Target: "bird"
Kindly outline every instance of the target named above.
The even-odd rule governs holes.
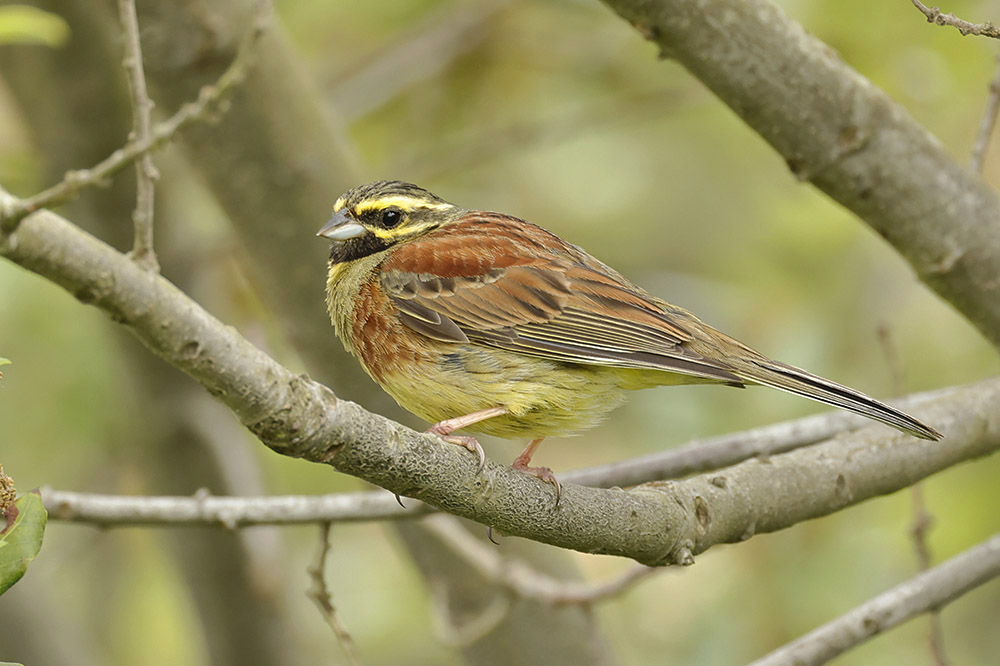
[[[529,464],[543,438],[569,435],[593,427],[624,402],[628,391],[666,385],[719,384],[733,387],[768,386],[854,412],[924,440],[940,440],[943,435],[904,412],[846,386],[767,357],[705,323],[691,313],[654,296],[579,247],[534,224],[511,215],[459,207],[412,183],[384,180],[353,187],[335,201],[332,217],[316,234],[331,241],[326,286],[326,305],[337,336],[368,373],[400,406],[433,425],[426,431],[478,454],[480,472],[486,459],[477,438],[456,431],[531,440],[511,466],[554,485],[558,502],[560,485],[551,469]]]

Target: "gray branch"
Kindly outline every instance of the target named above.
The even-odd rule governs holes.
[[[564,484],[562,501],[557,507],[552,486],[489,460],[479,475],[475,457],[434,437],[420,434],[335,397],[329,389],[302,375],[293,374],[201,308],[161,276],[148,273],[120,253],[51,212],[41,210],[24,219],[16,230],[0,235],[0,255],[56,283],[83,302],[94,305],[135,334],[148,348],[197,380],[265,444],[280,454],[324,463],[405,496],[414,497],[440,509],[490,525],[501,532],[577,550],[630,557],[647,564],[690,563],[694,555],[716,544],[743,540],[757,533],[777,530],[907,486],[950,465],[995,451],[1000,445],[1000,380],[986,381],[924,405],[918,416],[946,434],[945,442],[926,442],[874,425],[823,444],[675,482],[650,483],[629,491]],[[0,193],[0,205],[16,204],[7,193]]]
[[[1000,575],[1000,533],[937,566],[916,576],[861,605],[839,618],[809,633],[754,662],[750,666],[815,666],[825,663],[854,646],[923,613],[940,608],[973,589]]]
[[[1000,265],[1000,197],[981,180],[950,158],[937,139],[870,81],[848,66],[835,51],[814,37],[768,0],[714,0],[708,4],[695,0],[603,0],[659,47],[662,56],[676,59],[774,147],[799,179],[808,181],[866,222],[910,262],[920,279],[966,316],[995,346],[1000,346],[1000,282],[995,269]]]
[[[123,496],[67,491],[43,488],[42,495],[51,519],[87,523],[103,527],[136,526],[220,525],[230,528],[265,525],[409,519],[424,515],[434,509],[422,502],[408,501],[403,508],[389,492],[375,491],[308,496],[298,495],[256,497],[214,496],[201,492],[193,496]],[[680,447],[606,465],[560,473],[560,478],[565,482],[601,488],[632,486],[652,481],[676,478],[719,469],[754,457],[763,459],[826,440],[843,431],[868,425],[862,417],[840,411],[832,411],[750,430],[693,441]],[[969,387],[953,387],[914,395],[892,402],[910,410]]]

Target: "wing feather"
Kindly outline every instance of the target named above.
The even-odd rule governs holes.
[[[469,220],[443,227],[395,249],[381,266],[381,285],[399,309],[401,323],[428,337],[447,342],[474,342],[519,353],[566,362],[669,371],[734,384],[743,384],[725,363],[694,354],[685,344],[694,337],[670,311],[639,288],[580,249],[571,246],[538,227],[519,220],[515,226],[490,214],[470,214]]]

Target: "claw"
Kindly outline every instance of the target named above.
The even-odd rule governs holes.
[[[489,418],[506,414],[507,410],[503,407],[494,407],[458,417],[441,421],[431,426],[425,433],[437,435],[446,442],[462,446],[477,455],[479,459],[479,465],[477,469],[477,474],[481,473],[485,466],[485,452],[475,437],[464,435],[452,435],[454,431],[464,428]]]
[[[546,467],[531,467],[528,465],[534,453],[542,441],[542,437],[531,441],[518,457],[512,463],[512,468],[536,477],[543,481],[554,485],[556,492],[556,506],[558,507],[561,497],[561,486],[551,469]]]
[[[492,526],[488,526],[487,533],[488,538],[493,544],[498,546],[500,545],[493,537],[493,530]]]
[[[558,506],[561,498],[561,485],[551,469],[547,467],[530,467],[523,464],[519,465],[517,459],[512,465],[512,468],[535,477],[547,483],[554,485],[556,493],[556,506]]]
[[[401,499],[400,495],[397,493],[393,493],[395,498],[397,502],[401,507],[405,509],[406,508]]]
[[[478,455],[479,463],[476,474],[481,473],[485,465],[485,454],[483,449],[476,438],[471,436],[455,435],[439,435],[443,441],[461,446]]]

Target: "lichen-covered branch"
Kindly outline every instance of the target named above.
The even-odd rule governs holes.
[[[222,525],[228,528],[258,525],[410,519],[424,515],[433,509],[422,502],[407,501],[403,508],[390,493],[375,491],[308,496],[297,495],[254,497],[214,496],[202,491],[192,496],[126,496],[67,491],[45,488],[42,493],[47,509],[53,519],[107,527],[145,525],[173,526],[184,525]],[[676,478],[718,469],[752,458],[765,458],[826,440],[841,432],[869,424],[863,417],[841,411],[830,411],[782,423],[693,441],[683,446],[596,467],[560,472],[559,476],[564,482],[602,488],[632,486],[651,481]],[[908,410],[962,390],[967,387],[952,387],[909,396],[892,402]]]
[[[1000,346],[1000,206],[999,196],[972,172],[952,160],[937,140],[873,83],[847,65],[833,49],[814,37],[769,0],[714,0],[710,3],[689,0],[603,0],[659,47],[662,55],[677,60],[774,147],[798,178],[808,181],[865,221],[909,261],[921,279],[968,318],[993,345]]]
[[[477,475],[475,457],[430,435],[421,435],[337,397],[306,376],[293,374],[201,308],[162,277],[143,270],[125,256],[51,212],[40,211],[24,219],[15,231],[0,235],[0,255],[52,281],[129,329],[150,349],[194,378],[235,413],[241,422],[277,453],[327,464],[405,496],[415,497],[443,510],[493,526],[499,531],[582,551],[627,556],[647,564],[689,563],[694,555],[716,544],[741,540],[759,532],[774,531],[901,488],[960,461],[991,453],[1000,447],[1000,379],[984,382],[925,405],[917,415],[946,434],[945,442],[926,442],[874,425],[833,441],[680,481],[646,484],[630,491],[566,485],[558,506],[551,486],[492,461]],[[11,197],[0,192],[0,206]]]

